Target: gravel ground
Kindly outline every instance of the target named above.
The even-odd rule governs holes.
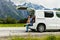
[[[0,37],[0,40],[10,40],[10,38],[8,37]]]

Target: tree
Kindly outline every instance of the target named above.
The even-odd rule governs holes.
[[[17,22],[20,23],[26,23],[27,19],[28,18],[23,18],[25,19],[21,19]]]
[[[6,19],[6,23],[9,24],[16,24],[17,22],[18,21],[14,18],[8,17]]]

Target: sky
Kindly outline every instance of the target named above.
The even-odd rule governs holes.
[[[60,8],[60,0],[10,0],[14,2],[14,4],[18,5],[23,3],[26,2],[30,2],[38,5],[42,5],[47,8]]]

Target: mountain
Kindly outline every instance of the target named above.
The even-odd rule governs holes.
[[[12,2],[9,0],[10,1],[4,0],[0,0],[0,18],[5,18],[9,16],[13,18],[17,18],[15,19],[19,20],[23,18],[24,18],[24,14],[20,11],[16,9],[16,5],[12,4],[14,3]]]
[[[35,4],[28,2],[30,3],[25,3],[21,5],[18,6],[25,6],[29,8],[35,8],[33,9],[38,10],[41,9],[39,10],[46,8],[44,6]]]
[[[20,10],[16,9],[17,6],[12,2],[10,0],[6,1],[8,0],[0,0],[0,18],[3,18],[10,17],[14,18],[18,20],[25,18],[29,15],[29,12],[26,10]],[[41,5],[39,5],[31,3],[25,3],[21,5],[18,6],[25,6],[29,8],[33,8],[37,10],[40,9],[40,10],[44,8],[46,8]]]

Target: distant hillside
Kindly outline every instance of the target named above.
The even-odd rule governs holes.
[[[9,17],[9,16],[18,20],[23,19],[21,18],[26,18],[29,14],[29,12],[25,10],[17,10],[16,8],[17,6],[15,5],[14,4],[14,3],[9,0],[10,1],[4,0],[0,0],[0,18],[4,18]],[[46,8],[41,5],[34,4],[30,3],[25,3],[21,5],[18,6],[21,6],[26,6],[30,8],[33,8],[37,10],[40,9],[40,10],[44,8]]]
[[[0,0],[0,18],[5,18],[9,16],[13,18],[19,19],[24,17],[23,16],[21,12],[16,9],[16,5],[13,5],[13,2],[4,0]]]
[[[37,10],[39,10],[40,8],[40,10],[46,7],[43,7],[45,6],[35,4],[28,2],[30,3],[25,3],[21,5],[18,6],[25,6],[29,8],[33,8]]]

